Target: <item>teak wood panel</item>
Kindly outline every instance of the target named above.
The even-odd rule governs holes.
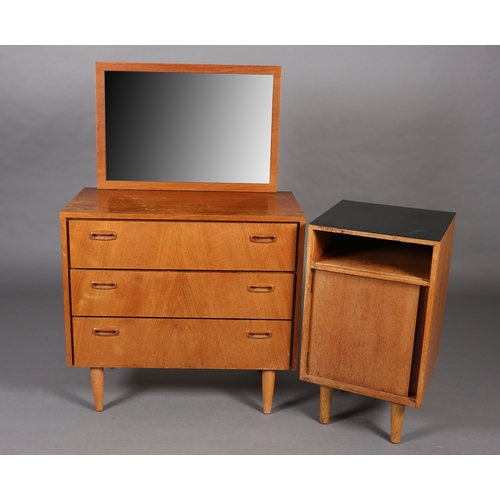
[[[418,408],[422,405],[424,397],[429,385],[433,372],[438,361],[444,316],[452,250],[456,218],[454,218],[448,229],[440,242],[434,246],[431,271],[431,288],[428,295],[426,309],[426,315],[423,335],[421,367],[420,367],[416,399]]]
[[[178,368],[253,369],[281,370],[289,368],[291,323],[287,321],[237,320],[148,319],[126,318],[73,318],[75,366],[111,367]]]
[[[223,318],[260,318],[291,319],[293,306],[294,275],[290,273],[277,273],[152,271],[78,270],[73,269],[71,275],[72,315],[81,316],[109,316]]]
[[[388,393],[404,396],[408,396],[420,288],[415,285],[316,270],[314,274],[310,334],[308,347],[309,355],[307,374],[313,376]]]
[[[149,220],[242,222],[273,222],[278,223],[305,222],[305,216],[293,194],[289,192],[265,193],[208,192],[156,191],[104,190],[93,188],[83,188],[62,210],[60,216],[69,219],[83,219],[132,220],[136,219]]]
[[[229,270],[260,270],[293,271],[296,265],[297,224],[189,222],[90,220],[71,220],[69,224],[71,268],[156,269]]]
[[[73,343],[72,336],[71,308],[70,289],[69,262],[69,241],[67,229],[67,220],[61,216],[60,221],[61,245],[62,269],[63,301],[64,313],[65,336],[66,340],[66,362],[68,366],[73,366],[73,356],[72,347]]]

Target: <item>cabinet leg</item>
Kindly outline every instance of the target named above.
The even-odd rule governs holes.
[[[391,442],[396,444],[400,443],[402,432],[404,419],[405,405],[395,403],[391,403],[391,436],[390,438]]]
[[[104,368],[90,368],[90,372],[91,382],[94,399],[95,410],[99,412],[103,410],[104,384]]]
[[[331,404],[333,389],[329,387],[320,386],[320,417],[319,419],[320,423],[325,424],[329,423],[330,417],[331,408]]]
[[[274,370],[262,370],[262,387],[263,409],[264,414],[270,414],[271,412],[274,392],[276,373]]]

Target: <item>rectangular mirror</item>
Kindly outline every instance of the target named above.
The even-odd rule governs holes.
[[[260,66],[130,63],[110,63],[98,62],[96,67],[97,166],[99,189],[137,189],[272,192],[277,190],[280,97],[281,89],[281,66]]]

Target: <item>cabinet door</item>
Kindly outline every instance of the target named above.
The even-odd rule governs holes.
[[[319,270],[315,270],[310,329],[308,374],[330,380],[404,396],[408,396],[416,325],[419,295],[419,286],[403,283],[336,273]]]

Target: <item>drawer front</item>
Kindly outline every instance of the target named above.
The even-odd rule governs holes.
[[[297,224],[268,223],[164,222],[71,220],[69,224],[71,268],[135,269],[214,270],[262,270],[295,271]]]
[[[73,331],[75,366],[110,367],[182,368],[247,369],[288,369],[290,361],[291,322],[287,321],[215,320],[111,318],[73,318]]]
[[[193,318],[254,318],[291,319],[293,306],[294,275],[290,273],[206,272],[158,271],[71,270],[72,315],[78,316],[176,317]]]

